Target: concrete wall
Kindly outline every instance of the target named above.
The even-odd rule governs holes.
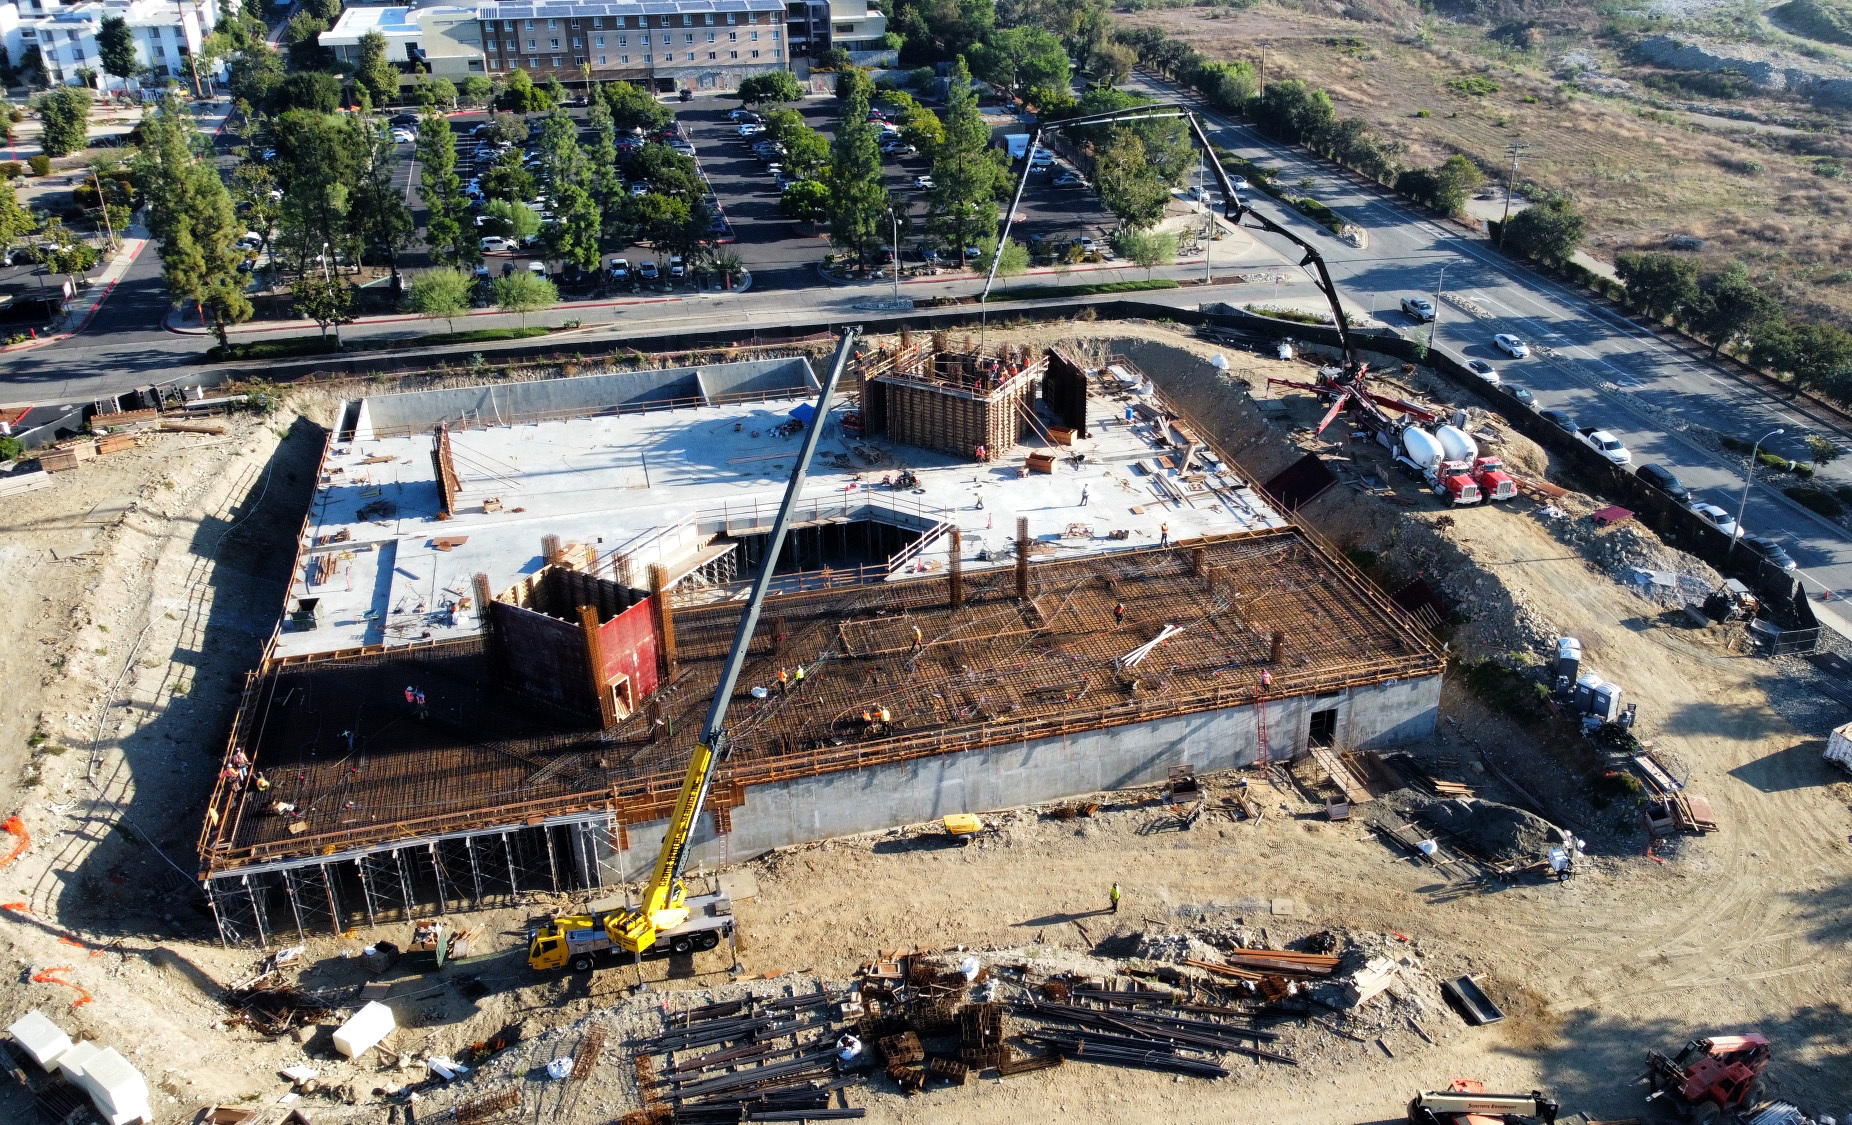
[[[749,788],[744,804],[733,810],[728,862],[737,862],[782,846],[933,820],[950,813],[988,811],[1164,781],[1171,766],[1185,764],[1209,773],[1253,764],[1257,749],[1256,708],[1247,706],[1071,734],[1067,736],[827,774]],[[1337,709],[1337,743],[1344,748],[1381,748],[1429,736],[1435,729],[1441,684],[1438,675],[1349,689],[1327,696],[1289,698],[1266,703],[1270,757],[1279,762],[1304,753],[1312,713],[1327,708]],[[629,827],[629,848],[617,864],[629,879],[646,877],[661,843],[666,820]],[[711,816],[701,817],[689,864],[713,866],[720,858]]]

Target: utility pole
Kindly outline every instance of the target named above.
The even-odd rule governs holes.
[[[1216,231],[1215,208],[1206,199],[1207,185],[1206,176],[1206,153],[1199,151],[1199,163],[1197,176],[1198,198],[1206,213],[1206,225],[1204,234],[1205,286],[1213,285],[1211,250]],[[1223,201],[1225,207],[1228,201]]]
[[[1505,195],[1503,217],[1500,223],[1498,245],[1502,248],[1505,229],[1509,219],[1512,195],[1515,187],[1515,178],[1520,154],[1529,147],[1515,141],[1510,145],[1511,163]]]
[[[1258,95],[1264,97],[1265,87],[1266,47],[1262,46],[1258,74]]]
[[[890,205],[890,219],[892,227],[892,257],[891,268],[894,296],[894,307],[899,309],[900,293],[900,273],[901,261],[898,243],[898,214]]]
[[[1443,264],[1440,271],[1435,290],[1433,306],[1433,314],[1428,333],[1428,351],[1432,350],[1437,338],[1438,320],[1441,307],[1441,296],[1444,286],[1444,276],[1446,268]]]

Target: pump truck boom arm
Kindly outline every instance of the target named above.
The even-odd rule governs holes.
[[[1532,1119],[1544,1125],[1555,1125],[1559,1111],[1559,1103],[1538,1090],[1527,1094],[1484,1093],[1479,1082],[1470,1080],[1456,1080],[1448,1090],[1421,1092],[1409,1103],[1408,1120],[1412,1125],[1459,1125],[1474,1117],[1508,1120],[1513,1117]]]
[[[1262,229],[1284,238],[1304,252],[1300,267],[1311,266],[1316,272],[1316,284],[1329,303],[1344,357],[1343,383],[1352,380],[1361,370],[1351,339],[1344,311],[1322,255],[1311,243],[1289,229],[1248,206],[1237,194],[1195,112],[1180,103],[1160,103],[1131,107],[1037,125],[1031,130],[1024,154],[1024,167],[1004,220],[998,243],[999,249],[1006,242],[1032,166],[1031,159],[1044,133],[1098,125],[1114,125],[1152,119],[1181,119],[1186,122],[1194,141],[1201,147],[1222,196],[1225,216],[1237,227],[1244,216],[1251,216]],[[987,300],[1002,254],[996,253],[992,261],[979,302]]]
[[[650,880],[637,908],[610,915],[605,925],[611,942],[632,953],[646,952],[654,946],[659,931],[680,925],[689,917],[682,880],[688,846],[718,766],[730,753],[724,720],[798,501],[830,407],[832,395],[852,353],[859,333],[854,327],[845,330],[824,380],[790,478],[766,544],[762,568],[751,589],[690,762]]]

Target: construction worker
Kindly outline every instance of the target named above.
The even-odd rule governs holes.
[[[417,689],[413,685],[408,685],[405,690],[404,697],[409,709],[415,713],[417,706]]]
[[[789,679],[786,670],[781,668],[778,674],[777,683],[778,689],[781,696],[789,693]]]
[[[1273,682],[1273,678],[1270,671],[1263,669],[1260,676],[1260,686],[1264,689],[1272,686]]]
[[[1090,496],[1090,484],[1083,484],[1083,488],[1080,500],[1080,506],[1084,507],[1088,505]]]
[[[255,776],[254,785],[259,792],[265,791],[270,787],[270,783],[264,775],[260,773]]]
[[[912,626],[913,644],[913,651],[918,652],[923,646],[923,634],[919,626],[916,624]]]
[[[794,687],[800,689],[804,679],[805,673],[803,665],[799,664],[796,668],[794,678]]]
[[[1125,616],[1125,608],[1122,601],[1117,601],[1114,606],[1113,613],[1115,620],[1115,625],[1122,627]]]
[[[1169,542],[1169,530],[1167,522],[1160,524],[1160,547],[1167,547]]]
[[[1112,913],[1116,914],[1119,910],[1121,897],[1121,890],[1118,883],[1114,882],[1111,886],[1109,894],[1110,904]]]
[[[428,718],[428,711],[426,707],[426,697],[422,690],[415,691],[415,708],[418,718],[422,720]]]

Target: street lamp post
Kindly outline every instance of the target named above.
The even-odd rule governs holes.
[[[1440,271],[1435,290],[1433,306],[1433,314],[1428,332],[1428,350],[1432,351],[1437,339],[1438,319],[1441,306],[1441,294],[1444,288],[1444,276],[1446,268],[1443,264]]]
[[[1743,534],[1743,520],[1746,510],[1746,504],[1753,478],[1753,468],[1761,444],[1770,438],[1785,433],[1785,428],[1777,428],[1764,435],[1755,442],[1746,463],[1744,488],[1739,504],[1739,511],[1736,520],[1736,533],[1726,554],[1726,561],[1733,552],[1736,542]]]
[[[894,296],[894,306],[898,309],[900,298],[900,255],[898,243],[898,213],[890,206],[890,219],[892,227],[892,258],[891,267]]]
[[[327,241],[323,245],[322,263],[324,274],[324,283],[330,286],[330,299],[332,295],[330,267],[330,245]],[[342,339],[340,322],[337,317],[334,323],[335,332],[337,343],[337,348],[344,348],[344,343]]]

